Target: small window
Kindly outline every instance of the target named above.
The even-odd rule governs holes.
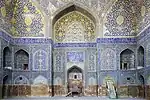
[[[124,63],[124,69],[128,70],[127,69],[127,63]]]
[[[24,64],[23,68],[24,70],[28,70],[28,64]]]
[[[130,69],[134,69],[135,67],[135,56],[133,51],[129,49],[125,49],[125,50],[121,52],[120,57],[120,69],[126,70]]]
[[[19,80],[22,80],[22,77],[19,77]]]
[[[77,75],[74,75],[74,79],[77,79]]]
[[[130,77],[128,77],[127,79],[129,82],[130,78]]]

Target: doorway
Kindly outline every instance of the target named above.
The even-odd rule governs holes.
[[[68,82],[68,93],[71,92],[73,92],[79,94],[79,95],[82,94],[83,84],[83,76],[82,69],[76,66],[72,66],[70,69],[69,68],[67,73],[68,75],[67,74],[68,78],[67,76]]]

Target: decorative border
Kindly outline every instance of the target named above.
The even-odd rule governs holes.
[[[27,44],[25,45],[34,44],[53,44],[53,47],[55,48],[62,47],[96,47],[97,45],[97,43],[122,43],[127,44],[125,43],[135,44],[137,43],[137,39],[135,38],[97,38],[97,41],[94,43],[55,43],[54,45],[53,42],[53,40],[52,39],[44,38],[14,38],[7,34],[1,31],[0,33],[0,37],[13,44]],[[144,32],[145,33],[140,35],[141,38],[149,34],[147,33],[150,31],[150,27]]]
[[[14,38],[5,33],[1,31],[0,32],[0,37],[7,41],[12,43],[13,44],[27,44],[25,45],[30,44],[53,44],[53,43],[52,39],[42,38]]]
[[[40,38],[14,38],[14,44],[52,44],[54,42],[50,39]]]
[[[55,43],[54,46],[54,48],[63,47],[96,47],[98,45],[95,43]]]
[[[136,44],[137,42],[136,38],[97,38],[97,43],[129,43]]]

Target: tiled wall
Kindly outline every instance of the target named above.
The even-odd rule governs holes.
[[[136,36],[138,33],[143,32],[137,38],[97,38],[96,42],[88,43],[53,43],[53,40],[45,38],[13,38],[5,33],[0,31],[0,83],[1,84],[4,77],[8,75],[8,81],[6,81],[6,86],[7,96],[35,96],[39,95],[43,96],[60,95],[65,95],[67,92],[66,85],[67,81],[67,77],[66,75],[67,71],[71,66],[76,65],[81,66],[84,71],[84,95],[98,95],[103,96],[107,95],[106,88],[104,84],[107,79],[111,79],[117,87],[118,93],[119,96],[123,96],[142,97],[143,88],[139,79],[137,75],[142,75],[144,78],[146,87],[146,95],[149,99],[149,92],[150,76],[149,72],[150,62],[149,64],[150,56],[150,27],[146,29],[142,32],[142,30],[150,24],[149,17],[150,13],[149,6],[150,2],[147,0],[141,2],[129,0],[107,0],[108,2],[98,0],[96,1],[91,1],[75,0],[75,4],[84,8],[90,8],[89,12],[93,11],[97,14],[92,13],[96,20],[98,24],[98,19],[102,19],[102,25],[103,29],[101,31],[104,33],[97,32],[99,37],[101,33],[104,37],[123,36],[125,37]],[[63,0],[58,1],[54,0],[49,1],[47,0],[38,0],[33,2],[29,0],[14,2],[14,0],[11,1],[1,0],[0,5],[0,24],[1,28],[9,33],[13,36],[18,37],[35,37],[52,36],[52,26],[48,25],[53,23],[48,19],[52,17],[54,13],[59,13],[57,10],[62,8],[62,6],[66,7],[67,3]],[[145,55],[144,62],[144,66],[145,68],[137,70],[129,71],[120,71],[120,54],[123,50],[128,49],[132,50],[135,55],[135,59],[137,59],[137,51],[139,46],[143,46]],[[15,59],[14,54],[21,49],[25,51],[29,54],[29,66],[28,70],[15,70],[14,68],[16,67],[14,63]],[[12,67],[13,71],[7,69],[3,70],[3,49],[8,46],[10,48],[12,57]],[[60,85],[56,85],[52,86],[54,78],[60,78],[63,83]],[[88,84],[89,79],[94,79],[95,83],[92,85]],[[55,51],[58,58],[55,58],[51,52]],[[65,55],[70,52],[74,55],[69,57]],[[74,62],[68,62],[67,57]],[[109,5],[112,5],[111,9],[108,10]],[[135,60],[135,68],[137,65],[137,60]],[[37,3],[42,9],[37,8]],[[18,80],[21,76],[24,80]],[[21,85],[16,85],[16,83],[21,83]],[[71,59],[75,57],[79,59]],[[126,79],[130,77],[130,81]],[[2,86],[0,84],[0,90],[1,90]],[[52,76],[52,71],[55,73]],[[25,90],[20,92],[20,89]],[[0,92],[0,98],[2,93]],[[106,3],[108,5],[105,7]],[[54,62],[51,60],[54,59]],[[73,0],[69,0],[70,2]],[[95,27],[99,28],[98,26]]]
[[[28,81],[26,85],[18,85],[14,84],[14,81],[9,82],[13,85],[7,84],[9,85],[5,85],[10,89],[10,93],[8,92],[7,96],[37,96],[37,94],[42,96],[63,95],[67,94],[66,81],[67,77],[66,76],[67,69],[66,68],[67,61],[75,61],[82,62],[83,67],[84,71],[84,80],[85,80],[83,92],[84,95],[95,95],[106,96],[107,94],[106,86],[104,84],[107,79],[113,80],[116,86],[118,92],[118,96],[122,97],[125,96],[130,97],[128,96],[137,97],[143,97],[141,84],[137,76],[139,74],[144,76],[146,84],[149,84],[149,64],[144,62],[145,66],[145,69],[122,71],[124,70],[120,70],[120,53],[124,50],[128,48],[134,52],[136,58],[137,48],[137,44],[143,46],[145,50],[145,54],[149,53],[148,49],[149,39],[147,39],[148,35],[142,37],[137,43],[134,38],[122,39],[120,38],[116,39],[110,38],[100,39],[102,38],[97,39],[97,43],[60,43],[62,44],[57,43],[52,45],[52,40],[48,39],[41,38],[37,39],[27,38],[21,39],[15,38],[13,39],[5,34],[6,33],[2,33],[1,44],[1,48],[10,47],[12,54],[13,58],[15,53],[16,52],[21,49],[26,50],[29,55],[29,69],[25,71],[21,70],[14,70],[12,72],[8,70],[4,70],[4,71],[0,73],[4,75],[2,76],[9,75],[12,80],[16,79],[20,76],[22,76]],[[61,63],[57,63],[60,68],[56,68],[54,75],[53,77],[51,73],[52,71],[52,49],[56,52],[55,56],[59,54],[61,59],[58,59]],[[73,56],[68,58],[73,60],[67,60],[67,54],[69,52],[77,52],[75,56],[82,54],[79,59],[72,59]],[[58,77],[62,79],[62,85],[58,85],[52,86],[52,80]],[[97,81],[93,85],[89,85],[88,81],[91,77]],[[107,61],[112,64],[105,64],[101,61]],[[41,64],[40,59],[47,62]],[[144,61],[148,61],[148,56],[146,56]],[[131,80],[129,81],[127,80],[128,76]],[[88,64],[90,60],[92,65]],[[145,93],[148,94],[147,97],[149,96],[148,91]],[[42,80],[41,84],[38,80]],[[20,87],[24,92],[20,91]],[[39,63],[38,66],[34,63]],[[14,64],[12,64],[13,68],[14,69]],[[142,39],[145,39],[144,43]],[[2,52],[3,49],[1,49],[1,54]],[[72,64],[77,64],[76,62]],[[55,64],[54,60],[53,64]],[[107,67],[107,69],[103,68]]]

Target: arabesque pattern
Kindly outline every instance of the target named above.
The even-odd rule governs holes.
[[[94,41],[95,39],[95,26],[92,20],[91,20],[87,17],[79,12],[75,11],[74,11],[72,12],[71,12],[64,16],[56,22],[55,27],[54,25],[55,41],[58,42],[79,42]]]

